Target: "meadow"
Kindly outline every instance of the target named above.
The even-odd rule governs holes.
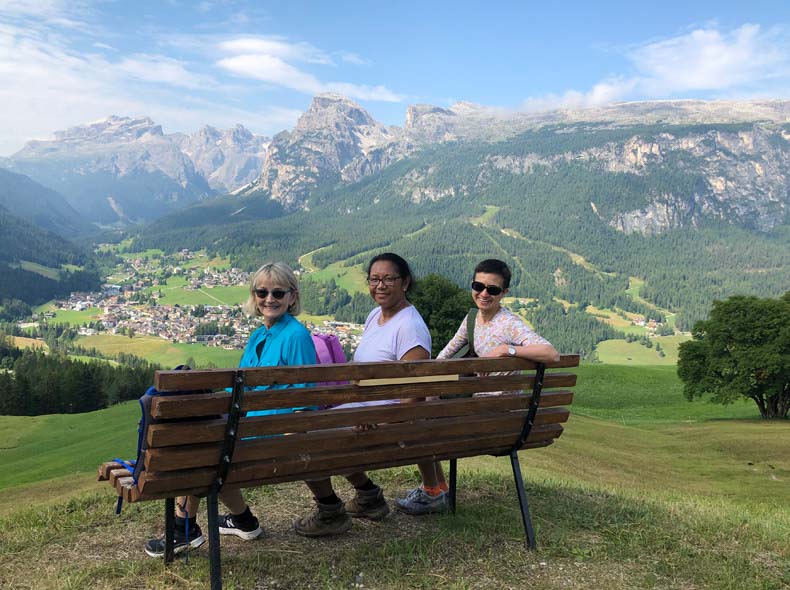
[[[78,337],[75,343],[86,349],[94,348],[104,356],[112,357],[120,353],[131,354],[166,367],[173,367],[185,363],[188,358],[193,358],[197,367],[204,367],[212,365],[218,367],[237,366],[242,351],[236,350],[228,350],[217,347],[209,347],[199,344],[175,343],[155,336],[141,335],[136,335],[132,338],[123,335],[103,334],[98,335]]]
[[[223,538],[225,588],[605,588],[786,588],[790,582],[790,508],[788,504],[790,421],[761,421],[755,406],[745,403],[723,406],[685,400],[673,366],[594,365],[579,366],[576,394],[564,435],[551,447],[520,454],[540,549],[535,553],[526,552],[509,463],[504,459],[480,458],[460,460],[459,514],[414,518],[395,513],[381,522],[356,522],[351,532],[335,540],[304,540],[289,530],[292,519],[311,510],[311,498],[303,484],[290,484],[248,491],[245,496],[262,519],[266,537],[253,543]],[[120,517],[113,516],[114,498],[108,485],[94,482],[95,467],[103,460],[133,455],[139,409],[133,401],[98,412],[72,416],[0,417],[0,585],[15,588],[204,588],[208,580],[207,550],[202,548],[168,568],[142,554],[142,541],[161,529],[161,504],[127,505]],[[391,499],[418,481],[414,467],[375,472]],[[341,495],[352,493],[342,478],[335,478]]]

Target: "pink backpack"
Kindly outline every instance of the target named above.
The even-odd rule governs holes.
[[[317,360],[317,364],[327,364],[346,363],[347,361],[343,349],[337,336],[331,334],[313,333],[312,337],[316,352]],[[316,385],[324,385],[343,384],[347,382],[321,382]]]

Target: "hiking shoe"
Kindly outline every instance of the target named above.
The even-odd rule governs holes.
[[[189,537],[187,538],[184,528],[176,527],[174,534],[174,554],[179,554],[191,548],[196,548],[201,546],[206,541],[199,526],[196,524],[189,529]],[[164,557],[165,553],[165,537],[164,535],[159,538],[147,540],[144,546],[145,553],[151,557]]]
[[[315,511],[310,515],[294,521],[294,528],[298,534],[309,537],[316,537],[340,534],[349,530],[352,526],[352,522],[341,501],[334,504],[329,505],[318,503]]]
[[[406,498],[400,499],[396,502],[396,508],[400,511],[412,515],[420,515],[447,511],[449,508],[449,500],[446,493],[442,491],[436,496],[430,496],[422,487],[418,487],[408,492]]]
[[[218,523],[219,533],[223,535],[234,535],[244,540],[253,540],[262,535],[263,531],[257,518],[253,516],[247,520],[243,520],[231,513],[219,516]]]
[[[357,490],[354,498],[345,503],[345,510],[348,515],[355,518],[367,518],[373,520],[378,520],[383,518],[391,511],[384,497],[382,488],[377,486],[372,490]]]

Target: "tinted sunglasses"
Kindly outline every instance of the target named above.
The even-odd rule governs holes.
[[[280,300],[287,294],[291,292],[291,289],[274,289],[270,291],[264,288],[265,289],[253,289],[253,293],[259,298],[266,299],[270,293],[275,300]]]
[[[485,290],[492,296],[496,296],[503,292],[503,288],[495,285],[486,285],[482,283],[474,280],[471,284],[471,288],[476,292],[481,292]]]

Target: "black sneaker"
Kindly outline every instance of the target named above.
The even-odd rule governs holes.
[[[219,533],[225,535],[234,535],[246,540],[253,540],[259,537],[263,532],[256,517],[252,516],[249,520],[241,521],[238,517],[231,514],[220,515],[218,521]]]
[[[191,548],[196,548],[201,546],[206,541],[199,526],[196,524],[189,528],[189,535],[188,539],[183,528],[176,527],[174,534],[174,553],[179,554]],[[148,540],[144,547],[146,554],[152,557],[164,557],[165,553],[165,536]]]

